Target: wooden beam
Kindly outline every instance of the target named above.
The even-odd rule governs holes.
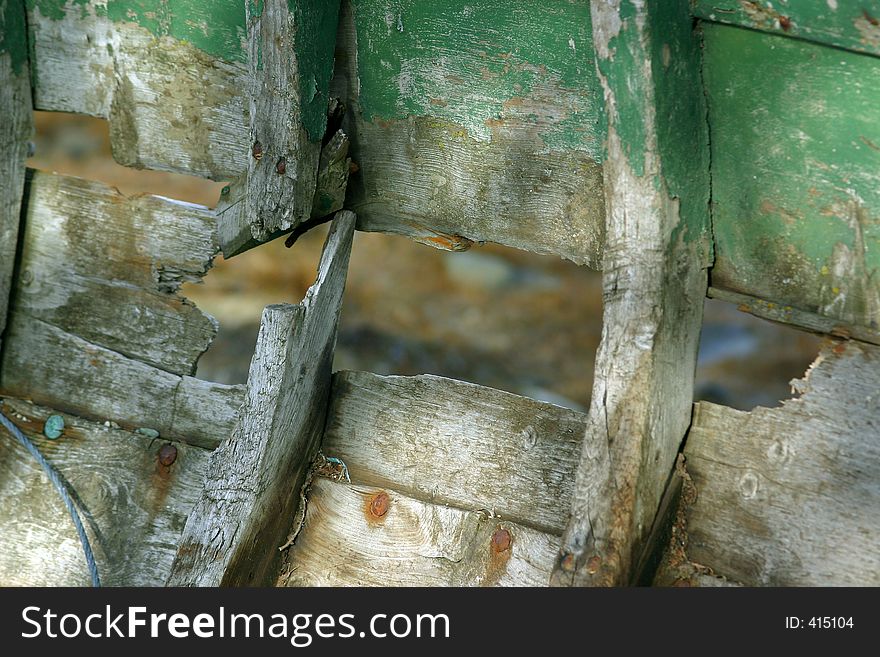
[[[353,483],[392,488],[408,496],[437,504],[447,504],[470,510],[487,510],[507,520],[559,535],[565,527],[575,468],[587,419],[583,413],[493,389],[437,376],[385,377],[363,372],[339,372],[334,375],[333,392],[322,450],[326,456],[339,458],[347,464]]]
[[[155,429],[165,436],[212,448],[229,435],[242,399],[242,387],[218,385],[192,378],[198,357],[207,348],[216,330],[216,322],[178,294],[183,281],[199,281],[209,268],[217,247],[213,212],[203,207],[146,195],[127,197],[101,183],[29,170],[26,189],[27,208],[15,296],[0,373],[0,388],[6,395],[30,398],[39,403],[100,421],[109,420],[130,428],[147,427]]]
[[[880,89],[872,81],[880,75],[880,62],[877,58],[766,33],[714,24],[704,25],[704,77],[711,132],[712,166],[712,217],[716,259],[710,278],[713,288],[762,299],[774,305],[817,315],[855,335],[878,335],[880,325],[880,226],[876,219],[880,214]],[[861,15],[861,3],[840,3],[839,13]]]
[[[0,353],[2,353],[2,338],[6,324],[18,238],[25,173],[25,162],[28,152],[28,143],[33,131],[33,116],[24,5],[20,0],[5,0],[0,8],[0,115],[4,116],[0,124]]]
[[[591,2],[594,44],[608,119],[607,157],[605,161],[606,240],[603,264],[604,308],[602,340],[597,355],[592,401],[573,494],[571,516],[551,583],[561,585],[619,585],[631,582],[690,419],[694,370],[710,254],[708,211],[709,180],[707,129],[701,84],[699,39],[693,31],[688,0],[643,3]]]
[[[849,341],[828,341],[803,379],[792,383],[800,396],[772,409],[762,408],[744,412],[704,402],[697,404],[685,454],[697,495],[687,510],[688,558],[711,568],[716,573],[748,586],[877,586],[880,582],[880,439],[880,367],[880,347]]]
[[[178,538],[192,504],[198,497],[209,452],[203,449],[114,428],[65,414],[62,437],[51,441],[41,435],[45,419],[59,411],[8,398],[0,407],[36,444],[74,490],[94,550],[102,582],[110,586],[162,586],[170,570]],[[88,586],[90,579],[77,535],[65,506],[33,457],[0,427],[0,581],[6,586]]]
[[[290,571],[281,575],[278,584],[288,586],[540,586],[547,582],[559,542],[557,537],[479,512],[416,500],[392,490],[339,483],[318,477],[313,481],[303,529],[289,555]]]
[[[344,210],[337,215],[327,239],[316,281],[301,304],[268,306],[264,312],[256,349],[249,373],[246,399],[232,436],[212,454],[202,495],[188,518],[168,585],[266,585],[276,578],[280,547],[297,511],[300,490],[319,445],[325,424],[337,325],[355,225],[355,214]]]
[[[250,91],[250,156],[247,161],[247,191],[244,201],[254,239],[265,240],[281,231],[289,230],[310,217],[316,185],[321,144],[326,128],[326,117],[330,101],[328,87],[333,68],[333,58],[340,0],[266,0],[260,3],[245,2],[248,31],[248,58],[252,85]]]

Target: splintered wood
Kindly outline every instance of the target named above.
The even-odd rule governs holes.
[[[316,281],[300,305],[279,305],[266,307],[248,378],[247,393],[234,433],[211,456],[201,497],[188,519],[168,585],[265,585],[277,576],[278,546],[283,543],[299,501],[299,493],[320,444],[329,397],[333,349],[356,219],[352,212],[342,211],[337,215],[327,239]]]
[[[702,402],[698,404],[685,452],[697,499],[687,509],[688,557],[735,582],[750,586],[775,586],[880,585],[880,367],[880,348],[854,342],[836,342],[827,344],[803,379],[792,383],[801,396],[785,402],[782,407],[744,412]]]

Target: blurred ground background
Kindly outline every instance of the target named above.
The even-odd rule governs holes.
[[[476,246],[464,253],[444,253],[397,236],[358,233],[354,244],[339,333],[335,369],[362,369],[382,374],[438,374],[478,383],[583,410],[589,406],[595,352],[601,335],[601,275],[554,257],[540,256],[492,245]],[[308,232],[288,251],[281,239],[226,261],[219,255],[202,285],[186,285],[182,293],[220,321],[220,334],[199,363],[198,377],[225,383],[245,382],[263,307],[271,303],[300,301],[314,278],[327,227]],[[707,300],[698,367],[696,397],[747,410],[757,406],[774,406],[790,396],[789,380],[801,377],[818,350],[819,338],[759,320],[725,303]],[[106,182],[126,194],[151,193],[214,207],[224,184],[163,172],[131,170],[115,164],[110,154],[107,122],[89,117],[40,112],[36,114],[35,152],[28,166]]]

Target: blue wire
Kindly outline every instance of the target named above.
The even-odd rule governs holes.
[[[25,448],[39,463],[61,497],[69,513],[74,524],[81,543],[92,582],[92,586],[97,587],[101,586],[96,563],[88,537],[79,514],[70,496],[66,487],[55,468],[45,459],[34,444],[4,413],[0,410],[0,422]]]

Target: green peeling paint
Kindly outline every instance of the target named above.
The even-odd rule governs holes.
[[[416,116],[431,116],[462,126],[472,138],[484,141],[492,140],[493,128],[504,124],[537,125],[540,137],[551,150],[578,149],[599,156],[604,138],[601,91],[595,74],[589,3],[554,0],[539,4],[526,0],[452,0],[428,3],[422,0],[353,0],[358,41],[358,67],[360,79],[360,109],[366,121],[384,121]],[[563,108],[554,116],[544,115],[548,107]]]
[[[59,415],[50,415],[46,420],[44,424],[43,432],[46,437],[52,440],[59,438],[62,434],[65,425],[63,417]]]
[[[28,43],[24,9],[24,5],[17,0],[6,0],[0,12],[0,54],[9,52],[13,74],[20,75],[28,59]]]
[[[709,101],[712,152],[713,222],[718,257],[712,284],[814,311],[830,303],[819,291],[825,286],[832,291],[858,284],[862,296],[878,295],[880,259],[880,131],[880,62],[876,58],[779,36],[726,26],[705,24],[705,79]],[[826,286],[831,275],[841,281]],[[842,256],[854,258],[848,265]]]
[[[29,10],[37,9],[44,17],[60,21],[70,14],[84,19],[90,16],[105,16],[112,21],[134,23],[144,28],[157,37],[169,36],[188,43],[214,57],[228,61],[246,61],[245,38],[245,8],[243,3],[220,0],[109,0],[105,3],[98,3],[93,0],[27,0]]]
[[[295,44],[299,73],[302,121],[312,141],[318,141],[323,138],[326,127],[327,110],[329,101],[329,83],[332,76],[338,19],[339,2],[332,0],[288,0],[288,5],[291,12],[295,12],[295,19],[297,26],[297,36]]]
[[[880,56],[880,0],[764,0],[694,0],[694,15],[704,19],[766,31]]]

